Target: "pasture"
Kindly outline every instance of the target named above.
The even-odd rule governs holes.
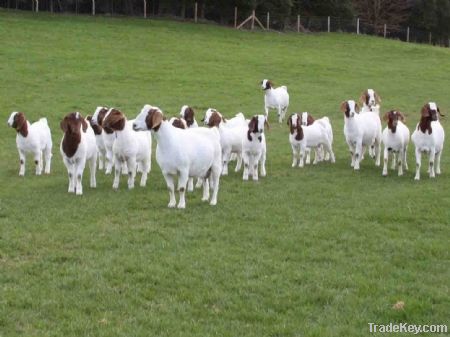
[[[360,172],[353,172],[343,133],[343,115],[338,106],[345,99],[357,99],[363,90],[372,87],[382,96],[382,112],[395,108],[405,112],[411,133],[419,119],[420,108],[428,101],[437,101],[443,113],[450,114],[450,50],[365,36],[341,34],[306,35],[244,32],[216,26],[153,20],[38,14],[0,11],[0,108],[3,127],[0,136],[0,336],[248,336],[369,336],[369,323],[449,324],[450,151],[447,139],[442,158],[442,175],[431,181],[422,165],[422,180],[415,183],[413,144],[408,150],[409,171],[401,178],[391,171],[385,179],[369,157],[362,162]],[[188,195],[186,210],[167,209],[168,195],[163,178],[154,157],[147,187],[127,191],[125,178],[117,192],[112,191],[112,177],[97,172],[97,190],[88,188],[88,169],[84,176],[84,196],[78,197],[67,194],[67,175],[58,149],[62,134],[58,123],[67,112],[80,111],[83,115],[92,114],[98,104],[119,107],[129,118],[134,118],[145,103],[159,106],[167,116],[177,115],[183,104],[194,106],[198,122],[208,107],[215,107],[229,118],[241,110],[246,116],[263,112],[263,94],[259,82],[268,77],[277,85],[287,85],[291,97],[289,112],[308,111],[315,116],[329,116],[333,127],[336,164],[322,163],[315,167],[292,168],[287,124],[278,124],[274,110],[270,115],[271,128],[266,135],[268,144],[267,177],[243,183],[241,171],[221,178],[217,207],[202,203],[200,190]],[[46,115],[52,131],[54,146],[51,176],[36,177],[29,157],[25,177],[18,177],[19,166],[14,131],[5,125],[10,112],[23,111],[32,122]],[[442,119],[443,126],[450,136],[449,119]],[[404,309],[392,309],[397,301],[404,301]]]

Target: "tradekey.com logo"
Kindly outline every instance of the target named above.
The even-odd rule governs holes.
[[[448,330],[447,325],[443,324],[439,325],[417,325],[406,323],[390,323],[385,325],[381,324],[372,323],[368,323],[369,327],[369,333],[409,333],[413,334],[428,333],[444,333],[446,334]]]

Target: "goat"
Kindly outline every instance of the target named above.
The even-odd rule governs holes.
[[[319,122],[317,121],[310,125],[305,126],[301,124],[301,117],[297,114],[292,114],[288,119],[288,123],[290,130],[289,140],[290,142],[293,154],[293,158],[292,167],[298,166],[303,168],[304,164],[304,158],[308,148],[323,146],[325,151],[329,154],[331,163],[335,163],[335,157],[332,148],[332,131],[330,134],[331,126],[327,117],[325,117]],[[313,163],[315,165],[318,161],[317,155]]]
[[[222,175],[228,175],[228,162],[229,162],[231,153],[236,153],[237,157],[237,164],[235,170],[236,173],[240,170],[242,163],[242,142],[244,131],[248,126],[242,123],[245,119],[241,113],[242,117],[237,117],[238,119],[235,127],[229,127],[225,126],[228,122],[223,117],[221,113],[215,109],[209,108],[205,114],[204,123],[210,127],[218,127],[220,135],[222,154]]]
[[[315,148],[315,163],[319,162],[323,160],[330,160],[330,152],[326,152],[324,155],[324,150],[322,144],[317,148]],[[332,145],[333,139],[333,134],[330,122],[328,117],[323,117],[317,120],[318,122],[323,124],[329,134],[329,138]],[[312,124],[316,121],[308,112],[303,112],[301,115],[301,122],[302,126],[308,126]],[[306,164],[310,164],[310,150],[311,149],[307,148],[306,160]]]
[[[251,175],[254,181],[258,181],[258,165],[261,164],[260,169],[260,173],[262,177],[266,176],[266,170],[265,166],[266,156],[266,143],[264,131],[265,126],[269,127],[267,120],[265,115],[254,115],[248,124],[248,128],[246,131],[246,137],[243,137],[242,144],[242,158],[244,163],[243,180],[248,180],[248,176]]]
[[[379,113],[381,98],[373,89],[368,89],[363,92],[362,93],[360,97],[360,103],[362,106],[361,113],[367,112],[370,111]]]
[[[16,138],[16,144],[19,154],[20,163],[19,176],[24,176],[25,172],[26,153],[32,153],[34,158],[36,175],[41,175],[44,163],[43,164],[43,159],[45,159],[45,166],[44,173],[50,175],[52,151],[52,143],[51,132],[46,118],[42,118],[38,121],[32,124],[27,120],[23,112],[13,112],[10,116],[7,123],[11,127],[15,129],[17,133]]]
[[[115,140],[115,136],[113,131],[107,128],[103,128],[103,121],[105,116],[110,109],[103,107],[98,107],[92,117],[90,123],[95,126],[102,128],[101,136],[104,149],[105,153],[105,174],[111,174],[113,165],[114,165],[113,150],[112,151],[114,140]]]
[[[430,178],[434,178],[435,174],[439,175],[441,174],[440,163],[445,137],[445,133],[443,128],[439,121],[438,114],[442,116],[439,108],[435,102],[430,102],[424,105],[421,110],[421,119],[411,137],[415,147],[416,167],[415,180],[420,180],[421,157],[422,153],[429,153],[429,166],[428,170]]]
[[[120,169],[125,163],[128,170],[128,188],[133,190],[136,173],[136,167],[140,164],[141,177],[140,186],[142,187],[146,186],[147,176],[151,169],[151,136],[149,132],[135,132],[123,113],[118,110],[113,108],[108,111],[103,121],[103,125],[105,129],[114,130],[116,139],[113,145],[113,152],[115,160],[115,176],[113,184],[113,189],[118,189],[120,180]]]
[[[88,116],[86,118],[90,124],[94,132],[97,144],[98,150],[98,156],[99,170],[102,170],[106,168],[108,162],[107,159],[107,149],[105,144],[104,135],[103,136],[104,131],[101,125],[104,117],[110,108],[100,106],[96,108],[96,109],[93,116]],[[100,123],[98,122],[99,118],[101,121]],[[93,120],[94,116],[97,117]],[[111,156],[110,159],[111,161]]]
[[[376,160],[374,165],[379,166],[380,164],[380,154],[381,150],[380,146],[381,138],[381,121],[378,114],[370,111],[360,114],[358,105],[352,100],[341,102],[341,111],[344,112],[344,133],[351,155],[351,166],[356,170],[360,170],[360,161],[362,157],[363,150],[365,146],[370,146],[374,145],[375,151],[374,155]]]
[[[410,136],[410,132],[407,126],[403,123],[404,119],[404,115],[400,112],[395,110],[386,112],[383,119],[388,122],[387,127],[383,130],[382,137],[382,142],[384,145],[384,164],[382,173],[383,177],[388,175],[388,158],[390,153],[392,153],[392,169],[395,169],[396,159],[396,155],[398,152],[398,174],[399,176],[403,175],[403,167],[408,171],[407,158],[407,150]]]
[[[169,191],[169,202],[168,207],[175,207],[176,202],[174,190],[174,180],[178,175],[178,188],[180,197],[177,208],[186,208],[185,194],[186,186],[189,177],[198,177],[203,178],[203,201],[209,201],[209,184],[212,189],[212,196],[210,201],[210,205],[216,205],[221,171],[221,156],[220,135],[217,129],[199,128],[193,128],[185,130],[176,128],[167,121],[159,108],[148,105],[144,105],[133,124],[133,129],[137,131],[146,130],[151,130],[157,140],[156,155],[156,159],[164,177]]]
[[[79,112],[75,112],[67,114],[59,125],[64,133],[60,146],[60,150],[63,160],[68,172],[69,182],[68,192],[82,195],[83,191],[82,184],[82,178],[86,162],[86,160],[89,164],[90,170],[90,188],[96,188],[96,164],[98,152],[96,142],[95,135],[90,125],[82,116]]]
[[[280,123],[282,123],[287,111],[289,104],[289,95],[286,86],[276,87],[278,88],[273,88],[273,84],[269,79],[265,79],[261,82],[261,86],[265,93],[264,100],[264,104],[266,119],[268,116],[269,108],[277,109],[278,118]]]

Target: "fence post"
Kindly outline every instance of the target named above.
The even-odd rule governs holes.
[[[92,0],[92,15],[95,16],[95,0]]]
[[[327,24],[328,26],[328,33],[330,33],[330,27],[331,29],[330,24],[330,16],[328,16]]]
[[[266,29],[269,30],[270,18],[270,14],[271,13],[267,12],[267,18],[266,25]]]
[[[298,15],[297,18],[297,31],[299,34],[300,30],[300,15]]]
[[[147,18],[147,1],[145,0],[143,0],[144,10],[144,18]]]
[[[429,32],[429,44],[433,43],[432,42],[432,34],[433,33]]]
[[[234,17],[234,28],[238,27],[237,26],[237,6],[235,6]]]
[[[387,24],[384,24],[384,38],[386,38],[387,32]]]
[[[39,0],[36,0],[36,12],[39,12]]]
[[[357,18],[357,35],[361,34],[360,33],[360,20],[361,19]]]
[[[408,25],[407,30],[407,42],[409,42],[410,38],[410,29]]]
[[[252,32],[254,30],[255,16],[255,9],[254,11],[253,9],[252,14],[251,28]]]
[[[196,24],[198,20],[198,4],[199,3],[195,2],[194,11],[194,20]]]

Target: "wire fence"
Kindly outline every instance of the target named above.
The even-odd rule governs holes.
[[[183,8],[183,13],[173,13],[169,10],[155,7],[155,2],[148,0],[130,0],[126,1],[118,0],[0,0],[0,8],[33,11],[45,11],[55,13],[71,13],[88,15],[129,16],[148,18],[165,17],[169,16],[176,19],[198,22],[213,22],[239,29],[268,31],[310,33],[339,32],[372,35],[409,42],[422,43],[445,47],[450,47],[450,36],[439,36],[430,32],[412,27],[406,27],[382,24],[372,24],[356,17],[351,19],[344,19],[337,17],[307,16],[297,15],[285,16],[274,13],[264,13],[239,9],[235,6],[234,13],[231,7],[213,9],[206,12],[196,4]]]

